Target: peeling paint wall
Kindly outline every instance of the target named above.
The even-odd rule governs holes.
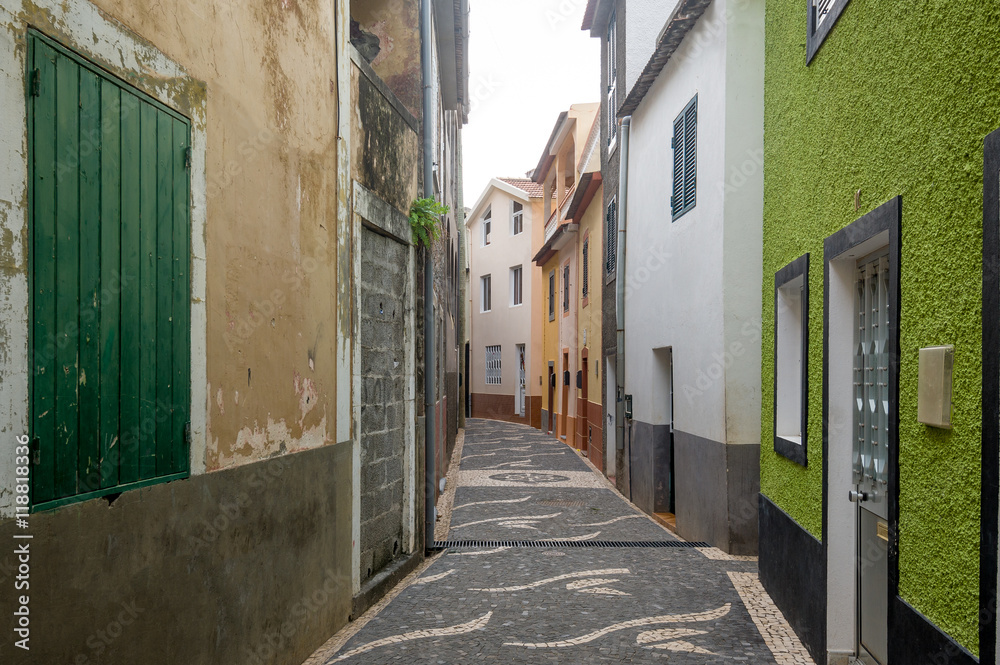
[[[419,3],[408,0],[352,0],[351,5],[351,15],[359,24],[361,29],[378,37],[380,49],[379,53],[371,63],[373,69],[412,114],[419,117],[422,103],[420,34],[419,29]]]
[[[95,5],[111,21],[118,21],[179,64],[200,86],[154,75],[145,61],[146,54],[101,54],[97,59],[146,91],[169,90],[178,110],[190,113],[197,99],[207,100],[201,117],[192,118],[206,133],[203,198],[193,203],[204,207],[205,229],[193,239],[195,249],[204,242],[203,292],[193,295],[204,304],[207,329],[203,367],[192,369],[195,396],[207,385],[207,447],[195,452],[209,472],[331,442],[336,410],[335,250],[337,146],[337,105],[333,7],[317,0],[261,1],[213,6],[181,0],[162,2],[100,0]],[[65,32],[51,12],[27,3],[9,30],[20,36],[27,21],[60,38]],[[67,45],[87,53],[93,45],[68,38]],[[76,14],[70,14],[71,26],[82,23]]]

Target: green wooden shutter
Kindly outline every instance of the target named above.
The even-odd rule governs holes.
[[[190,401],[190,243],[188,154],[190,131],[188,120],[42,35],[30,33],[28,61],[28,115],[30,179],[30,252],[32,380],[31,391],[31,437],[36,450],[31,502],[37,510],[187,475],[189,467],[187,432]]]
[[[696,202],[696,175],[697,153],[697,97],[695,97],[685,110],[684,115],[684,179],[683,210],[687,211],[694,207]]]
[[[671,212],[674,217],[678,216],[683,206],[684,158],[684,119],[682,113],[674,122],[674,131],[672,140],[673,158],[673,177],[671,203]]]
[[[696,95],[674,121],[674,135],[672,140],[673,156],[673,177],[671,203],[672,218],[676,219],[696,206],[697,131],[697,97]]]

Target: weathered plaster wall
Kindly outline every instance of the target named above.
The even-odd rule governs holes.
[[[995,64],[1000,53],[993,28],[1000,19],[998,6],[938,0],[912,6],[856,1],[849,4],[812,63],[806,67],[805,15],[797,4],[768,1],[766,18],[764,260],[763,306],[762,441],[773,440],[773,274],[806,251],[817,259],[810,268],[808,469],[777,456],[769,445],[761,445],[761,491],[816,537],[821,537],[823,239],[894,196],[902,195],[902,218],[899,453],[900,463],[900,594],[970,651],[978,652],[979,519],[980,467],[982,139],[1000,124],[1000,91],[995,84]],[[917,349],[936,344],[955,344],[953,430],[934,430],[916,422]],[[861,190],[861,210],[854,209],[854,192]]]
[[[208,423],[207,470],[243,464],[286,452],[324,445],[333,439],[336,397],[335,372],[335,262],[337,94],[332,82],[316,94],[316,80],[336,80],[333,6],[312,0],[209,6],[181,1],[160,2],[99,0],[96,6],[149,41],[205,83],[208,100],[206,119],[206,270]]]
[[[31,651],[14,648],[13,621],[5,617],[0,648],[16,664],[117,663],[244,665],[252,663],[299,665],[335,631],[347,623],[351,608],[350,533],[351,502],[350,445],[340,444],[124,493],[111,505],[99,499],[31,516]],[[12,548],[0,555],[0,582],[11,589],[17,562]],[[0,523],[0,535],[8,544],[17,530],[13,519]]]
[[[141,36],[134,33],[85,1],[24,3],[8,0],[0,3],[0,78],[5,122],[0,125],[0,145],[4,147],[0,183],[0,263],[3,273],[0,302],[0,357],[4,379],[0,384],[0,429],[13,435],[27,432],[29,407],[28,378],[32,367],[28,355],[28,319],[27,246],[28,224],[26,114],[24,75],[27,27],[34,26],[192,119],[191,212],[191,338],[192,426],[191,473],[204,472],[206,424],[205,339],[205,230],[207,112],[206,83]],[[0,516],[12,515],[13,457],[0,460]]]
[[[352,67],[352,99],[358,100],[351,118],[352,128],[352,167],[353,177],[384,200],[408,215],[411,202],[420,194],[419,175],[421,159],[419,135],[405,121],[377,87],[356,67]]]
[[[410,111],[419,117],[422,101],[420,52],[419,3],[408,0],[352,0],[351,5],[351,15],[360,25],[362,29],[379,37],[380,53],[371,63],[374,70]]]

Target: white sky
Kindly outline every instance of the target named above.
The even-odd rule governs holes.
[[[575,103],[599,102],[600,96],[600,41],[580,29],[587,0],[470,0],[470,90],[471,106],[469,122],[463,129],[464,202],[471,208],[493,176],[521,176],[536,165],[559,114]]]

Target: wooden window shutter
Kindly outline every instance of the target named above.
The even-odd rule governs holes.
[[[32,505],[37,510],[185,476],[189,473],[190,337],[190,238],[188,152],[190,144],[190,121],[47,38],[33,32],[29,34],[29,70],[37,75],[38,87],[30,91],[28,110],[30,165],[30,275],[32,323],[31,435],[38,451],[32,478]]]
[[[676,219],[696,206],[697,142],[697,97],[696,95],[674,121],[674,135],[672,140],[673,156],[673,177],[671,203],[672,219]]]

